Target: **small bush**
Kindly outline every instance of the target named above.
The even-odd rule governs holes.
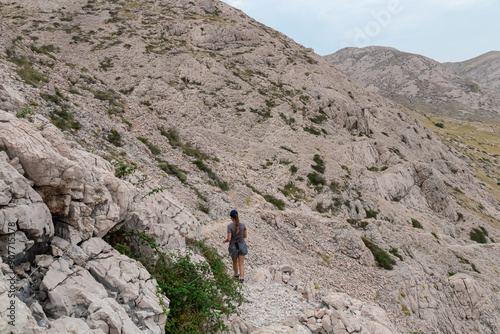
[[[361,230],[366,230],[367,225],[368,227],[369,222],[365,221],[360,221],[356,219],[348,218],[347,221],[350,225],[356,229]]]
[[[49,113],[49,117],[51,118],[51,122],[56,126],[63,131],[68,130],[73,130],[77,131],[81,128],[81,124],[76,120],[74,118],[73,114],[68,111],[64,107],[59,110],[55,110]]]
[[[423,228],[419,221],[415,219],[411,219],[412,225],[414,228],[418,228],[423,229]]]
[[[121,97],[118,93],[111,89],[105,91],[93,90],[89,89],[89,91],[93,94],[95,98],[100,100],[103,101],[108,101],[110,107],[108,111],[111,114],[119,113],[123,113],[124,111],[125,102],[123,101]]]
[[[108,133],[107,139],[110,143],[117,147],[121,147],[122,145],[121,140],[121,136],[116,129],[111,129],[109,135]]]
[[[12,50],[7,50],[8,60],[16,64],[20,68],[16,72],[26,83],[30,84],[35,87],[39,87],[38,86],[40,82],[45,82],[45,83],[49,82],[48,77],[34,69],[32,63],[30,59],[24,56],[19,57],[15,56],[15,52]]]
[[[120,230],[107,236],[108,241],[117,250],[141,262],[158,283],[158,293],[165,296],[170,300],[169,307],[164,309],[168,314],[165,330],[167,334],[215,333],[228,330],[223,320],[233,314],[238,314],[237,307],[246,301],[242,293],[242,286],[228,274],[223,258],[215,248],[208,246],[204,240],[198,241],[186,238],[186,242],[191,251],[202,255],[206,261],[199,262],[191,260],[191,256],[188,252],[184,255],[164,252],[153,238],[137,231],[127,232]]]
[[[292,172],[292,175],[296,173],[297,173],[298,169],[299,170],[295,165],[291,165],[290,168],[290,172]]]
[[[314,135],[319,136],[321,133],[321,131],[316,128],[312,126],[308,127],[303,127],[304,131],[308,132]]]
[[[121,178],[128,175],[132,175],[137,169],[137,165],[135,162],[131,161],[125,161],[120,160],[116,161],[111,162],[115,167],[115,176],[119,178]]]
[[[266,201],[272,204],[279,210],[284,210],[285,206],[285,204],[283,200],[277,198],[272,195],[271,195],[268,194],[263,196]]]
[[[378,172],[379,171],[378,167],[372,166],[374,167],[368,167],[370,168],[367,167],[368,170],[374,172]]]
[[[371,251],[375,259],[377,266],[388,270],[392,270],[394,265],[396,264],[396,261],[392,259],[389,255],[389,254],[379,247],[372,241],[366,238],[362,237],[362,239],[367,248]]]
[[[381,212],[377,210],[375,211],[369,210],[365,210],[366,214],[365,218],[374,218],[376,219],[378,214]]]
[[[183,153],[194,158],[198,160],[204,160],[209,159],[209,155],[196,148],[194,148],[188,143],[183,143],[179,136],[178,132],[174,129],[165,130],[163,127],[158,127],[159,132],[168,139],[169,143],[174,149],[180,147],[183,151]]]
[[[469,235],[470,235],[470,239],[478,243],[487,243],[487,241],[486,237],[488,234],[486,230],[481,226],[479,229],[473,228]]]
[[[432,123],[437,127],[442,128],[446,127],[444,125],[444,123],[440,122],[438,123]]]
[[[325,115],[321,114],[322,115],[318,115],[312,118],[309,118],[310,121],[316,124],[321,124],[328,119],[327,118]]]
[[[187,175],[186,177],[187,172],[174,165],[172,165],[162,160],[159,160],[159,162],[158,167],[166,173],[170,175],[172,175],[176,177],[184,184],[187,180]]]
[[[198,209],[203,212],[207,214],[209,214],[209,207],[205,205],[202,203],[198,203]]]
[[[16,117],[19,118],[27,119],[29,122],[33,123],[34,121],[33,117],[32,117],[35,113],[35,111],[29,107],[24,107],[20,112],[16,113]]]
[[[191,162],[196,165],[200,170],[206,173],[211,180],[213,180],[215,186],[219,187],[220,189],[224,191],[228,190],[228,186],[227,182],[223,181],[221,181],[212,169],[208,166],[201,160],[196,160]]]
[[[316,186],[317,185],[324,185],[326,184],[326,180],[321,176],[315,172],[311,173],[310,172],[307,176],[311,184]]]
[[[279,190],[284,196],[293,198],[298,199],[302,197],[303,190],[295,186],[296,185],[292,182],[289,182],[289,183],[285,185],[283,189],[279,189]]]
[[[313,159],[316,164],[317,165],[311,165],[312,168],[319,173],[323,174],[325,170],[325,165],[320,155],[316,154],[315,155]]]
[[[143,137],[137,137],[138,140],[145,144],[153,155],[157,155],[161,153],[161,151],[158,147],[151,143],[150,143],[148,139]]]
[[[390,253],[397,257],[402,261],[403,261],[403,259],[401,255],[399,253],[397,248],[392,248],[389,250],[389,254]]]
[[[289,148],[284,146],[280,146],[281,149],[285,150],[290,152],[291,153],[296,154],[298,153]]]

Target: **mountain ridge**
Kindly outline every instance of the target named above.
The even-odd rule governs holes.
[[[449,67],[458,73],[474,80],[484,86],[494,90],[500,93],[500,51],[492,51],[462,62],[445,62],[444,65]]]
[[[451,116],[469,120],[494,119],[498,120],[498,114],[500,110],[500,99],[494,90],[481,85],[469,78],[461,76],[451,68],[424,56],[403,52],[392,48],[376,47],[350,48],[343,49],[334,54],[325,56],[332,64],[355,79],[370,90],[392,99],[411,109],[416,109],[446,116]]]

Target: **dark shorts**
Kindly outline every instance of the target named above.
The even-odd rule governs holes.
[[[238,250],[234,244],[229,246],[229,253],[232,258],[236,258],[240,255],[242,255],[244,256],[248,254],[247,246],[246,243],[239,245],[239,249]]]

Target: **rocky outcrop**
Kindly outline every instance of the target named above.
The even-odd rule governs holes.
[[[166,193],[143,202],[134,186],[115,177],[113,167],[101,158],[73,149],[57,134],[58,130],[49,125],[39,132],[30,124],[0,110],[0,215],[2,259],[10,265],[2,265],[2,305],[8,306],[11,300],[16,306],[16,319],[24,319],[15,325],[17,333],[40,332],[45,329],[50,333],[62,328],[88,328],[96,333],[162,333],[166,318],[157,293],[156,283],[142,265],[112,249],[101,237],[119,223],[130,229],[148,230],[150,234],[161,239],[165,248],[178,248],[184,245],[184,235],[196,236],[196,225],[179,203]],[[3,318],[2,328],[10,330],[8,318]],[[7,286],[23,291],[15,297]],[[168,300],[163,298],[164,306],[168,308]]]

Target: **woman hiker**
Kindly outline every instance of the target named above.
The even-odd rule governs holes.
[[[239,279],[242,284],[244,281],[244,261],[245,257],[248,253],[247,246],[245,242],[245,238],[247,238],[247,232],[245,224],[239,222],[238,212],[235,210],[230,211],[230,215],[232,222],[227,227],[227,239],[223,242],[229,242],[229,252],[232,259],[233,265],[234,277]]]

